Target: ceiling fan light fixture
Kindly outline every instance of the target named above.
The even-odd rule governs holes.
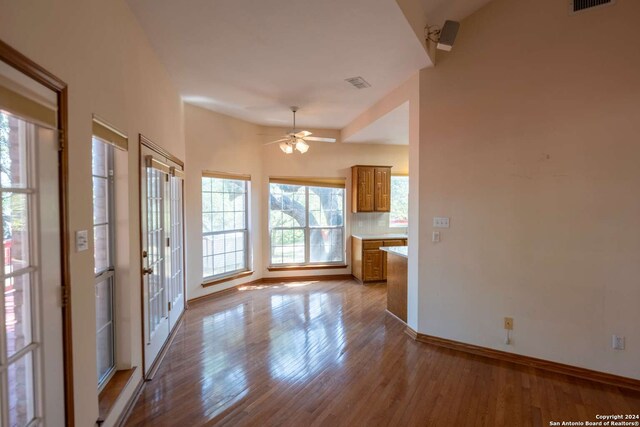
[[[280,149],[286,154],[292,154],[293,152],[293,148],[289,143],[285,142],[281,142],[279,145]]]
[[[308,151],[309,147],[309,145],[302,139],[297,139],[296,146],[295,148],[301,153],[303,154]]]

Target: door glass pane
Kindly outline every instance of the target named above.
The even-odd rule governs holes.
[[[12,364],[8,368],[8,379],[9,391],[8,395],[9,423],[10,426],[26,426],[34,417],[35,408],[34,395],[34,381],[33,374],[34,370],[32,353],[30,352]]]
[[[171,294],[172,302],[182,297],[184,284],[183,267],[183,243],[182,198],[182,180],[174,177],[171,177],[171,210],[170,214],[171,220],[171,236],[170,243],[172,271],[172,276],[171,281],[172,285]]]
[[[165,261],[164,246],[165,236],[163,208],[164,204],[164,188],[163,184],[165,175],[156,169],[152,168],[147,168],[147,237],[148,267],[154,271],[147,275],[148,299],[149,337],[153,333],[166,315],[167,305],[165,290]]]
[[[2,200],[2,207],[4,234],[5,268],[5,274],[25,268],[29,266],[29,227],[27,199],[28,195],[24,194],[10,193],[3,193]]]
[[[32,126],[15,117],[0,113],[0,128],[2,135],[0,138],[0,162],[2,167],[0,169],[0,182],[3,188],[23,188],[27,186],[26,137],[27,131],[32,131]]]
[[[30,274],[29,273],[12,278],[5,279],[4,289],[5,301],[5,326],[7,346],[7,352],[9,357],[26,346],[31,343],[32,339]]]

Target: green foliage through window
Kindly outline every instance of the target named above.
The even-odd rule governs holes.
[[[408,214],[409,192],[409,176],[391,176],[391,201],[390,220],[389,227],[408,227]]]

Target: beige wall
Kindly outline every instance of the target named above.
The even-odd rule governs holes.
[[[298,271],[289,273],[273,273],[267,271],[269,261],[268,206],[268,182],[270,176],[335,177],[346,177],[348,189],[350,185],[350,167],[356,164],[382,164],[394,166],[393,172],[408,173],[408,147],[359,144],[344,144],[340,142],[340,131],[311,129],[316,135],[338,138],[336,144],[311,142],[309,151],[303,155],[299,154],[285,155],[276,144],[264,146],[265,142],[280,138],[289,129],[258,126],[204,109],[186,104],[185,109],[185,127],[187,151],[186,204],[187,218],[187,278],[188,298],[194,298],[263,277],[291,275],[340,274],[350,273],[350,269]],[[201,209],[200,178],[203,170],[252,174],[251,233],[254,275],[207,288],[202,288],[201,235]],[[346,235],[349,236],[351,215],[347,214]],[[347,193],[347,213],[351,209],[349,193]]]
[[[260,242],[262,222],[260,210],[262,195],[262,175],[263,165],[259,154],[262,149],[260,135],[262,127],[185,103],[185,138],[187,142],[187,164],[185,182],[185,215],[187,227],[186,238],[187,255],[186,259],[187,273],[187,298],[192,299],[219,290],[257,279],[262,269],[262,246]],[[250,239],[253,250],[252,265],[256,275],[208,288],[202,288],[202,210],[201,183],[202,171],[213,171],[251,175],[250,224]]]
[[[129,218],[129,241],[118,241],[119,250],[131,253],[128,273],[117,284],[127,304],[119,305],[117,309],[126,325],[119,340],[119,354],[128,346],[131,364],[140,367],[114,413],[116,417],[140,378],[141,362],[141,331],[139,262],[138,183],[137,134],[142,133],[180,158],[185,157],[182,117],[182,102],[152,50],[127,5],[121,0],[109,1],[87,0],[39,2],[20,2],[0,0],[0,38],[65,81],[69,86],[69,208],[70,232],[92,228],[91,149],[91,125],[93,112],[129,134],[131,148],[128,153],[128,171],[121,171],[128,179],[128,193],[118,194],[118,204],[128,203],[129,216],[118,209],[119,220]],[[90,250],[78,253],[72,250],[70,261],[71,267],[74,381],[76,426],[93,426],[98,416],[95,339],[95,305],[93,263],[93,247],[91,242]],[[115,421],[111,416],[106,425]],[[118,182],[118,188],[127,187]]]
[[[640,285],[640,197],[636,194],[640,184],[640,135],[640,45],[640,2],[620,1],[613,6],[569,16],[566,1],[496,0],[464,21],[452,53],[439,56],[437,67],[421,71],[419,217],[414,213],[410,221],[419,220],[420,233],[418,329],[423,333],[636,378],[640,356]],[[451,217],[451,228],[442,230],[442,243],[431,244],[432,219],[435,215]],[[513,346],[503,345],[502,316],[514,316]],[[626,351],[611,350],[611,334],[626,335]]]

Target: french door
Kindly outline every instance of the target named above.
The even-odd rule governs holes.
[[[141,167],[142,249],[143,296],[144,306],[145,376],[150,373],[157,358],[184,309],[184,244],[183,209],[183,174],[181,166],[175,163],[153,150],[143,145],[141,149],[142,169]]]
[[[3,284],[2,302],[0,306],[0,316],[3,326],[0,332],[0,426],[18,426],[37,425],[60,426],[65,424],[62,331],[60,241],[60,214],[58,194],[58,132],[26,121],[20,117],[0,112],[0,191],[1,195],[0,214],[0,228],[3,238],[3,249],[0,253],[3,268],[0,272]]]

